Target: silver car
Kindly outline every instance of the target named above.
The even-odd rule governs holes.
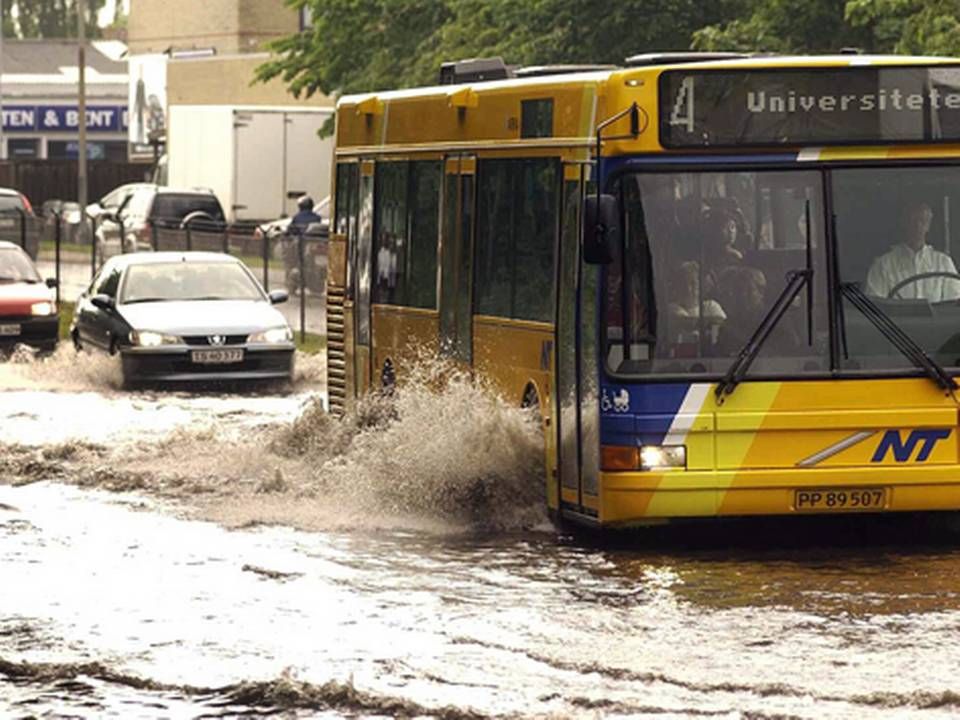
[[[147,252],[115,256],[106,262],[78,301],[70,334],[77,349],[90,349],[120,356],[125,385],[141,382],[260,379],[291,379],[294,362],[293,332],[282,314],[273,306],[288,299],[287,291],[278,290],[267,294],[249,269],[238,259],[222,253],[198,252]]]

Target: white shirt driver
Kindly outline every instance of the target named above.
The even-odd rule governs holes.
[[[954,263],[950,256],[925,244],[918,252],[903,244],[898,244],[885,254],[875,259],[868,273],[865,291],[870,295],[886,298],[892,288],[907,278],[924,273],[936,272],[957,273]],[[907,299],[925,299],[935,302],[960,298],[960,280],[943,276],[921,279],[905,285],[897,292],[897,297]]]

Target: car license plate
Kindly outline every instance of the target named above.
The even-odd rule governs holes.
[[[21,324],[0,324],[0,336],[19,336],[21,333]]]
[[[193,363],[204,364],[226,364],[242,362],[244,353],[243,349],[235,348],[230,349],[197,350],[191,351],[191,359]]]
[[[870,487],[866,488],[838,487],[836,488],[819,488],[796,490],[794,500],[794,509],[799,512],[846,512],[862,510],[877,510],[884,509],[887,505],[887,488]]]

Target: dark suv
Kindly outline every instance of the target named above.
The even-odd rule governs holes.
[[[226,224],[225,216],[221,204],[212,191],[200,189],[183,189],[146,185],[136,189],[123,203],[114,216],[102,220],[103,232],[98,234],[103,259],[122,252],[132,252],[157,249],[154,244],[160,231],[185,230],[188,222],[192,231],[222,232]],[[123,237],[122,245],[120,241],[121,232]]]

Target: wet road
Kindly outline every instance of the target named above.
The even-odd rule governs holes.
[[[542,515],[536,490],[537,442],[528,418],[460,380],[439,396],[428,381],[407,391],[390,407],[372,404],[348,423],[332,424],[317,407],[323,368],[304,363],[293,389],[121,394],[105,364],[56,357],[46,364],[0,365],[0,684],[0,717],[225,717],[277,713],[285,717],[663,717],[946,718],[960,714],[960,542],[938,533],[936,543],[911,541],[913,526],[865,543],[856,532],[818,533],[816,542],[784,543],[785,526],[764,529],[771,541],[730,542],[723,533],[698,544],[621,537],[603,544],[554,531]]]

